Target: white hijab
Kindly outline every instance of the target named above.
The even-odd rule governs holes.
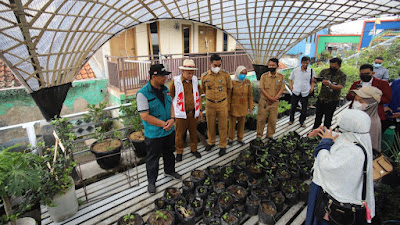
[[[242,82],[244,82],[237,77],[240,75],[241,71],[246,70],[247,70],[245,66],[238,66],[236,70],[234,79],[232,80]]]
[[[365,112],[354,109],[346,109],[340,115],[338,125],[341,132],[329,151],[323,149],[319,152],[314,164],[313,182],[320,186],[338,201],[345,203],[361,204],[362,190],[363,181],[362,176],[363,165],[365,157],[363,151],[353,143],[357,142],[361,144],[365,149],[367,153],[367,168],[366,191],[366,202],[371,211],[371,217],[375,216],[375,205],[373,181],[372,166],[372,148],[371,139],[369,132],[371,124],[370,117]]]

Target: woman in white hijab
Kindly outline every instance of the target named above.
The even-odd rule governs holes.
[[[253,107],[253,97],[250,80],[246,79],[247,70],[245,66],[238,66],[235,73],[235,77],[232,82],[232,89],[229,104],[229,119],[228,140],[228,144],[232,145],[235,134],[235,130],[236,122],[238,121],[237,135],[237,139],[238,143],[244,145],[243,139],[244,133],[244,129],[246,117]]]
[[[329,224],[329,222],[314,217],[314,212],[317,206],[316,202],[320,193],[323,190],[339,202],[359,205],[363,205],[362,196],[363,185],[366,186],[366,203],[370,210],[371,219],[375,214],[375,206],[373,182],[372,169],[372,147],[369,132],[371,124],[370,117],[365,112],[354,109],[346,109],[340,115],[338,123],[340,133],[337,134],[331,130],[321,127],[316,129],[309,134],[309,137],[319,135],[322,139],[320,144],[316,147],[315,152],[316,160],[315,158],[313,177],[309,195],[306,221],[305,225],[318,224]],[[363,169],[365,159],[367,162],[366,184],[363,184]],[[366,159],[363,150],[355,144],[358,143],[365,148],[367,159]],[[366,220],[361,223],[357,221],[357,224],[365,224]]]

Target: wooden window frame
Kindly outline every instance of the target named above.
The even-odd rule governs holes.
[[[182,54],[187,54],[192,53],[192,26],[187,24],[182,24]],[[189,53],[185,53],[184,42],[184,28],[187,27],[189,28]]]

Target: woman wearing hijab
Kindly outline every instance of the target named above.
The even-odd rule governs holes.
[[[246,79],[247,69],[243,66],[238,66],[235,73],[235,77],[232,81],[232,89],[230,98],[229,113],[229,121],[228,144],[232,146],[235,133],[235,129],[236,121],[238,121],[237,141],[244,146],[243,138],[244,134],[244,128],[246,117],[253,107],[253,96],[250,81]]]
[[[381,100],[382,95],[382,91],[375,87],[366,86],[361,88],[357,90],[352,90],[356,95],[352,107],[359,110],[366,112],[370,117],[371,121],[371,125],[369,133],[371,137],[372,147],[375,151],[381,152],[381,122],[380,118],[378,114],[378,106]]]
[[[321,126],[310,133],[309,137],[318,135],[323,138],[315,150],[315,157],[313,177],[310,189],[306,220],[305,225],[326,224],[330,223],[324,219],[328,217],[319,217],[313,214],[321,209],[317,203],[321,198],[327,194],[340,203],[348,203],[356,205],[363,205],[362,197],[365,193],[365,201],[370,211],[371,219],[375,214],[375,206],[373,182],[372,167],[372,152],[371,139],[369,133],[371,122],[369,116],[362,111],[354,109],[346,109],[341,114],[338,122],[340,134],[338,134]],[[366,218],[362,218],[352,224],[366,224]],[[366,178],[365,184],[363,175],[364,160],[366,160]],[[360,146],[356,145],[357,143],[365,149],[366,155]],[[363,192],[363,185],[365,185],[365,192]]]

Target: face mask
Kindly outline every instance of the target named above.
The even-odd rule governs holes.
[[[330,71],[334,73],[337,72],[338,69],[330,67],[330,69],[329,67]]]
[[[211,71],[216,74],[217,73],[220,71],[220,67],[211,67]]]
[[[372,76],[365,74],[361,74],[359,75],[361,80],[364,82],[369,82],[372,78]]]
[[[353,104],[353,109],[357,109],[363,111],[365,110],[367,105],[365,104],[363,104],[357,101],[354,101]]]
[[[276,68],[268,68],[269,71],[273,73],[274,72],[276,71]]]
[[[246,75],[244,74],[240,74],[238,77],[239,80],[243,81],[245,79]]]
[[[382,65],[383,64],[375,63],[374,62],[374,67],[381,67]]]

